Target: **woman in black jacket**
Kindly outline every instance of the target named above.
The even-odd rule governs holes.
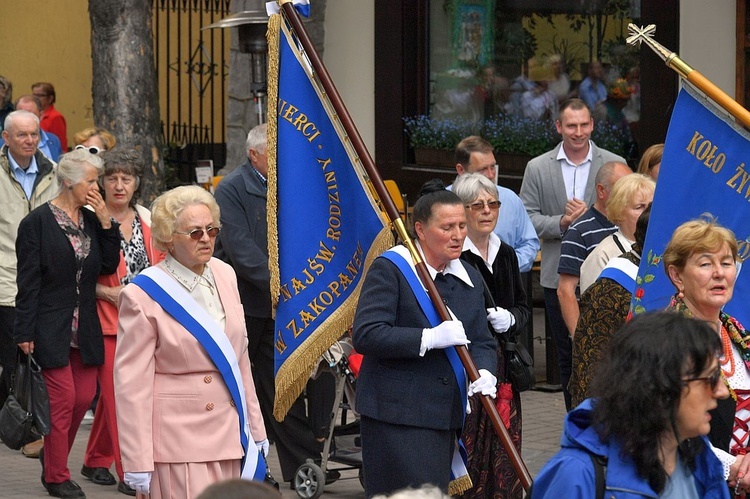
[[[96,280],[100,274],[111,274],[116,270],[119,259],[119,225],[111,219],[98,187],[98,178],[102,171],[102,159],[84,150],[77,150],[63,156],[57,168],[60,192],[54,199],[32,211],[20,224],[16,244],[16,252],[18,257],[15,340],[24,353],[33,353],[42,370],[49,394],[51,431],[44,439],[44,447],[40,455],[43,465],[42,483],[53,497],[86,497],[79,486],[70,479],[67,458],[81,421],[95,394],[97,366],[103,363],[103,339],[95,301]],[[86,204],[94,210],[85,209]]]
[[[488,319],[500,344],[497,355],[498,409],[516,447],[521,453],[521,414],[520,395],[505,378],[505,360],[502,349],[508,336],[525,327],[531,313],[521,279],[518,262],[514,249],[502,241],[493,233],[501,207],[495,185],[480,173],[460,175],[451,188],[464,202],[467,224],[467,233],[461,258],[476,268],[482,275],[495,306],[487,309]],[[522,498],[522,487],[506,451],[495,434],[491,422],[478,400],[471,398],[470,402],[472,411],[467,417],[462,434],[469,457],[468,469],[474,486],[461,497]]]

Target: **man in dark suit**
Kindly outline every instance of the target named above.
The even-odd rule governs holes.
[[[562,314],[557,293],[559,276],[558,271],[561,240],[568,227],[594,203],[596,194],[595,181],[596,174],[605,163],[612,161],[627,163],[623,158],[596,146],[590,139],[595,124],[590,110],[581,99],[571,99],[561,104],[556,127],[562,138],[562,142],[552,150],[531,160],[526,167],[520,192],[520,196],[540,240],[542,256],[540,279],[544,294],[547,319],[558,355],[561,381],[567,409],[570,409],[570,397],[567,387],[572,367],[572,345]]]
[[[267,229],[266,209],[268,164],[267,159],[267,124],[262,124],[255,127],[249,132],[246,143],[248,161],[227,175],[218,185],[215,198],[220,207],[222,230],[216,242],[215,256],[230,264],[237,274],[238,286],[244,310],[249,344],[248,350],[257,394],[269,438],[276,446],[284,481],[292,481],[298,467],[309,458],[320,460],[322,445],[315,437],[308,418],[303,397],[298,398],[282,423],[277,421],[272,414],[275,395],[274,362],[274,321],[271,314],[270,275],[268,264]]]

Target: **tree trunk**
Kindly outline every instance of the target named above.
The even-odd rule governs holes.
[[[141,187],[141,200],[148,205],[164,188],[164,165],[161,153],[157,78],[154,63],[151,0],[89,0],[93,75],[92,90],[94,118],[95,124],[112,132],[118,140],[118,147],[131,147],[141,152],[146,169]]]

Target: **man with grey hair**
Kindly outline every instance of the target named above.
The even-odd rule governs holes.
[[[48,158],[55,162],[59,161],[59,158],[63,152],[60,140],[55,134],[47,132],[40,128],[40,140],[38,148]],[[19,97],[16,102],[15,106],[16,110],[25,110],[31,112],[41,119],[41,113],[42,105],[40,99],[30,93]]]
[[[217,238],[214,255],[232,266],[237,274],[239,292],[244,309],[247,333],[249,343],[248,348],[254,382],[269,439],[274,442],[281,466],[284,481],[291,481],[300,465],[304,464],[307,458],[320,460],[322,445],[316,439],[307,417],[304,401],[301,397],[293,405],[283,422],[278,422],[273,416],[273,407],[275,395],[274,362],[274,322],[271,311],[270,276],[268,261],[267,225],[266,210],[268,162],[267,149],[267,124],[262,124],[253,128],[249,133],[246,141],[247,161],[223,178],[216,188],[215,198],[220,207],[222,230]]]
[[[10,385],[10,375],[15,369],[17,347],[13,339],[13,330],[15,319],[16,280],[17,264],[15,245],[18,227],[21,221],[30,211],[52,199],[58,191],[58,187],[53,170],[54,164],[38,150],[40,135],[39,117],[23,109],[11,113],[6,117],[2,134],[5,143],[0,150],[0,199],[3,199],[3,208],[0,212],[0,254],[2,258],[0,265],[0,360],[3,370],[0,380],[0,406],[5,403]]]

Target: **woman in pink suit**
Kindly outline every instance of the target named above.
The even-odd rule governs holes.
[[[118,491],[127,495],[135,495],[135,491],[125,483],[119,449],[115,410],[113,371],[117,338],[117,307],[119,292],[142,270],[164,259],[164,252],[156,248],[151,238],[151,215],[149,210],[136,203],[137,195],[144,168],[140,154],[133,149],[119,149],[103,154],[104,172],[99,180],[105,202],[110,214],[120,225],[120,258],[115,274],[99,276],[96,287],[97,309],[104,339],[104,363],[99,368],[97,377],[100,389],[100,395],[88,443],[81,473],[95,484],[112,485],[117,482],[109,470],[113,462],[119,478]]]
[[[182,186],[167,192],[155,200],[152,206],[152,234],[157,247],[168,252],[164,261],[143,271],[120,292],[118,338],[114,372],[120,445],[125,481],[141,495],[149,494],[152,499],[179,497],[192,499],[211,483],[230,478],[263,479],[266,464],[261,455],[267,452],[268,442],[250,370],[243,312],[234,271],[228,265],[212,257],[215,239],[219,232],[219,208],[211,195],[200,187]]]

